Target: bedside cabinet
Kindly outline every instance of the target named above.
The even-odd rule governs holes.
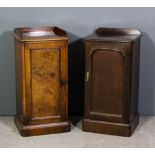
[[[85,64],[85,113],[85,117],[83,121],[83,129],[84,131],[100,133],[115,135],[126,136],[131,136],[131,135],[139,122],[138,103],[139,72],[140,46],[140,39],[141,33],[137,29],[132,29],[106,28],[97,28],[96,33],[85,38],[85,49],[86,47],[85,56],[86,59]]]
[[[45,134],[65,132],[70,131],[70,123],[68,120],[68,38],[66,32],[56,27],[42,27],[38,28],[14,28],[15,47],[16,67],[16,91],[17,113],[15,117],[15,123],[19,131],[22,136],[29,136]]]

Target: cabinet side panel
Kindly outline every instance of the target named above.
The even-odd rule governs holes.
[[[139,71],[140,55],[140,39],[138,40],[137,41],[133,43],[132,48],[132,67],[131,82],[131,98],[130,113],[131,113],[130,117],[130,121],[131,121],[137,116],[138,112],[138,103],[139,87]]]
[[[18,42],[15,38],[15,60],[16,68],[15,66],[16,70],[16,105],[17,115],[21,115],[22,113],[22,94],[23,90],[22,83],[22,44],[19,40]]]
[[[124,76],[123,69],[123,57],[119,52],[108,49],[106,50],[98,49],[92,52],[94,53],[91,56],[91,86],[92,84],[91,93],[92,100],[91,105],[91,112],[106,114],[122,115],[122,111],[123,95],[123,90],[124,86],[123,81]]]
[[[50,115],[56,116],[60,115],[60,105],[59,96],[60,96],[59,91],[59,83],[60,63],[59,65],[60,59],[60,51],[57,49],[35,49],[31,50],[31,73],[32,79],[31,83],[32,87],[32,117],[45,117],[52,116]]]

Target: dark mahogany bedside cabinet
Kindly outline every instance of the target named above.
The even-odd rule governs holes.
[[[98,28],[95,34],[88,36],[85,40],[86,53],[85,54],[86,59],[85,66],[85,75],[86,73],[85,82],[85,117],[83,121],[83,130],[90,132],[102,133],[114,135],[127,136],[131,136],[131,135],[139,122],[138,103],[139,72],[140,43],[141,32],[135,29],[104,28]]]
[[[39,28],[18,28],[14,29],[15,46],[16,64],[16,86],[17,98],[16,96],[17,104],[17,114],[15,117],[15,123],[19,131],[22,136],[29,136],[45,134],[65,132],[70,131],[70,123],[68,120],[68,70],[68,38],[66,32],[56,27],[43,27]]]

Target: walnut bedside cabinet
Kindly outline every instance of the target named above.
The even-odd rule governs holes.
[[[38,28],[15,28],[14,31],[15,45],[16,67],[16,91],[17,113],[15,117],[15,123],[19,131],[22,136],[29,136],[45,134],[66,132],[70,131],[70,123],[68,120],[68,38],[66,32],[56,27],[42,27]]]
[[[98,28],[95,34],[88,36],[85,40],[86,53],[85,54],[86,59],[85,66],[85,75],[86,73],[85,82],[85,117],[83,121],[83,129],[84,131],[100,133],[115,135],[124,136],[131,136],[131,135],[139,122],[138,103],[139,72],[140,46],[140,40],[141,34],[139,30],[133,29],[106,28],[105,28]]]

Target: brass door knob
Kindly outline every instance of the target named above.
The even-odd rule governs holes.
[[[88,81],[89,79],[89,72],[86,72],[85,79],[85,81]]]

